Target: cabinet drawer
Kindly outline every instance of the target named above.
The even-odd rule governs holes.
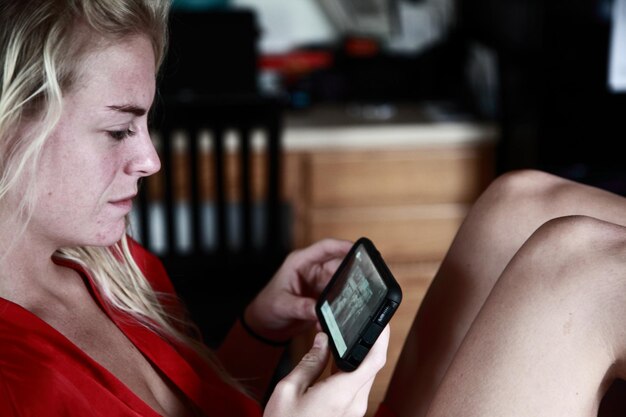
[[[407,261],[438,260],[442,259],[468,210],[468,206],[459,204],[437,204],[435,205],[420,205],[393,207],[346,208],[328,209],[317,209],[309,212],[308,242],[327,237],[331,237],[354,240],[361,236],[366,236],[372,239],[387,261]]]
[[[491,177],[492,167],[491,148],[482,147],[478,148],[458,147],[459,148],[382,151],[378,152],[320,152],[310,155],[308,162],[308,200],[312,207],[371,206],[423,203],[467,203],[473,201],[485,187],[487,178]]]

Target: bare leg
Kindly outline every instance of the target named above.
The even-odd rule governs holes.
[[[585,217],[567,217],[554,220],[539,229],[517,253],[500,278],[468,332],[444,378],[428,412],[428,417],[449,416],[596,416],[601,399],[610,381],[625,374],[626,344],[626,302],[626,228]]]
[[[583,214],[626,225],[626,200],[618,196],[531,170],[505,175],[495,181],[476,203],[465,220],[420,308],[391,381],[385,403],[401,417],[424,416],[440,383],[470,326],[498,278],[514,255],[535,230],[550,219],[573,214]]]

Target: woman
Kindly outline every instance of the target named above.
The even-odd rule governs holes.
[[[319,333],[310,352],[274,390],[264,411],[239,385],[245,382],[250,392],[262,392],[281,353],[280,341],[287,340],[314,322],[313,299],[303,295],[319,292],[351,244],[330,239],[291,254],[265,289],[245,308],[244,323],[236,323],[216,357],[192,337],[165,273],[157,260],[125,235],[125,222],[139,179],[159,170],[159,162],[147,132],[147,115],[155,93],[156,72],[162,56],[168,4],[162,0],[0,0],[0,148],[0,415],[39,416],[43,415],[240,416],[363,416],[374,375],[384,364],[388,335],[386,330],[358,370],[317,381],[329,358],[326,336]],[[418,315],[380,415],[497,415],[592,414],[610,380],[623,376],[623,269],[625,204],[621,198],[543,174],[527,172],[503,177],[494,183],[474,207],[455,240]]]
[[[151,0],[34,0],[18,2],[3,0],[0,4],[1,97],[0,112],[1,179],[0,186],[0,415],[147,415],[187,416],[192,415],[261,416],[261,408],[231,380],[212,354],[191,338],[180,316],[170,282],[154,258],[125,236],[125,220],[140,179],[159,170],[159,161],[148,134],[147,118],[155,93],[156,72],[164,50],[168,2]],[[286,340],[313,319],[313,300],[298,296],[298,292],[322,285],[349,245],[345,242],[326,241],[290,256],[267,289],[247,308],[248,328],[269,339]],[[374,376],[384,361],[385,337],[361,371],[334,377],[328,383],[306,392],[324,364],[313,368],[307,358],[282,386],[306,387],[295,392],[283,392],[266,415],[285,415],[285,409],[304,416],[330,407],[363,409]],[[221,351],[226,367],[235,363],[234,377],[246,372],[262,375],[275,365],[282,349],[258,342],[238,325]],[[244,370],[227,346],[248,346],[256,359]],[[332,404],[323,404],[330,392],[342,386],[347,395]],[[328,351],[322,335],[317,341],[313,351]],[[277,308],[265,309],[268,298],[281,300]],[[255,381],[260,386],[267,382],[262,378]]]

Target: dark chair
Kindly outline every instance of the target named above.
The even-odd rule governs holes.
[[[134,220],[137,239],[160,256],[176,288],[209,345],[217,345],[242,309],[271,276],[287,251],[286,224],[280,197],[281,105],[276,101],[259,97],[215,100],[207,99],[190,102],[165,102],[154,118],[154,135],[162,165],[161,172],[147,180],[141,188]]]

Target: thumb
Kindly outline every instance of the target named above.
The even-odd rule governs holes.
[[[313,345],[309,352],[305,354],[299,363],[285,379],[294,385],[298,391],[303,392],[307,390],[320,377],[324,370],[328,361],[329,355],[328,337],[325,333],[321,332],[316,334]]]

